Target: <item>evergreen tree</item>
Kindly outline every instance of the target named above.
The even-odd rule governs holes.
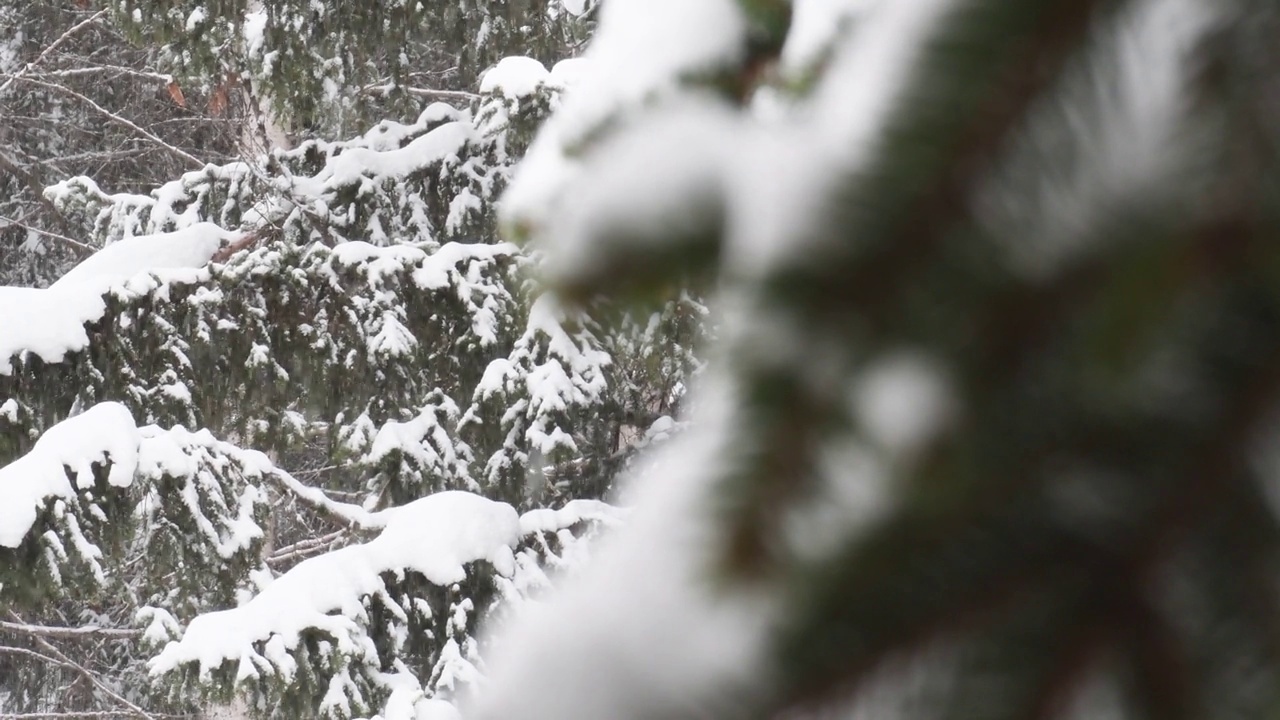
[[[556,574],[580,564],[594,535],[620,515],[602,501],[637,447],[666,438],[691,373],[704,307],[689,294],[656,295],[642,311],[602,301],[585,313],[540,296],[530,252],[496,238],[495,203],[538,127],[574,79],[574,62],[547,67],[531,57],[498,60],[467,93],[422,105],[411,122],[384,121],[348,140],[307,139],[234,162],[204,165],[145,193],[118,192],[84,175],[56,183],[42,193],[71,233],[100,250],[45,289],[0,286],[0,607],[0,713],[196,714],[212,706],[264,716],[403,718],[450,712],[453,699],[483,676],[484,661],[475,628],[483,616],[512,616]],[[343,45],[312,44],[321,63],[331,49],[386,48],[358,13],[345,25],[314,30]],[[213,7],[171,41],[187,48],[214,38],[207,27],[241,27],[246,6]],[[324,112],[336,117],[359,92],[351,75]],[[294,11],[282,4],[267,11],[265,42],[291,42],[271,25]],[[196,66],[215,95],[225,69]],[[566,12],[537,5],[527,24]],[[283,84],[269,91],[289,109]],[[466,53],[496,52],[480,41]],[[316,111],[293,106],[292,119]]]
[[[1280,313],[1276,235],[1279,218],[1274,4],[1241,0],[974,0],[825,4],[856,19],[812,46],[816,4],[796,3],[796,27],[787,28],[788,3],[745,0],[611,0],[585,60],[593,73],[542,132],[508,195],[507,224],[549,245],[547,273],[563,299],[643,297],[682,273],[716,272],[725,316],[687,434],[638,479],[636,509],[625,527],[553,607],[514,627],[470,718],[874,717],[879,718],[1265,718],[1280,704],[1280,607],[1274,453]]]

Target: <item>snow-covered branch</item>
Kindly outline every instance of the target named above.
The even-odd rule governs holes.
[[[72,627],[58,627],[12,622],[0,620],[0,631],[6,631],[26,635],[35,635],[48,638],[63,639],[91,639],[98,638],[129,639],[138,638],[143,634],[143,630],[128,628],[108,628],[92,626]]]

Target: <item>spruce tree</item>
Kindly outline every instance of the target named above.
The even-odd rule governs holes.
[[[101,249],[46,288],[0,287],[0,666],[0,712],[155,715],[228,712],[280,717],[448,717],[455,698],[484,677],[484,654],[476,628],[483,617],[513,617],[558,574],[580,565],[598,531],[619,521],[621,512],[602,501],[638,447],[666,439],[692,373],[704,306],[688,292],[656,297],[641,310],[602,300],[585,312],[544,296],[533,276],[537,253],[497,238],[496,202],[539,126],[574,80],[574,63],[545,66],[533,57],[493,57],[497,49],[479,42],[462,55],[495,59],[469,88],[440,100],[421,98],[408,121],[383,120],[345,141],[295,135],[293,144],[193,170],[146,192],[119,191],[86,175],[55,183],[42,194],[72,234]],[[262,19],[233,2],[164,37],[186,49],[210,39],[200,22],[240,31]],[[348,50],[389,47],[358,12],[346,26],[315,29]],[[271,90],[282,118],[316,117],[316,106],[292,106],[284,85]],[[224,71],[190,65],[216,95]],[[524,32],[563,15],[535,7]],[[288,42],[270,16],[265,42]],[[173,19],[149,3],[139,21]],[[348,106],[332,97],[325,116],[336,119]]]
[[[818,4],[795,3],[796,27],[787,28],[789,3],[745,0],[612,1],[584,61],[597,73],[544,129],[510,191],[506,222],[548,246],[548,278],[564,300],[647,297],[681,274],[714,272],[725,315],[685,437],[636,478],[636,511],[586,574],[532,621],[514,625],[470,718],[874,717],[879,718],[1271,718],[1280,701],[1274,441],[1280,320],[1275,84],[1275,4],[1240,0],[953,0],[826,5],[851,20],[836,32],[812,33]]]

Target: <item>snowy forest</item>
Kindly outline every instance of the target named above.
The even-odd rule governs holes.
[[[1269,718],[1280,708],[1280,102],[1280,3],[1250,0],[0,0],[0,720],[321,718],[326,720],[1105,719]]]

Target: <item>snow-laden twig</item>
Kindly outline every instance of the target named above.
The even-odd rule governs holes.
[[[328,515],[341,524],[367,530],[378,530],[385,526],[387,519],[383,513],[370,512],[357,505],[339,502],[329,497],[320,489],[303,483],[281,468],[273,467],[269,474],[273,478],[284,488],[306,504]]]
[[[134,77],[151,80],[167,84],[174,81],[173,75],[140,70],[117,65],[101,64],[90,67],[82,67],[58,70],[41,71],[35,74],[35,78],[58,77],[74,77],[87,75],[106,74],[128,75]]]
[[[408,86],[398,86],[389,82],[366,85],[360,89],[361,94],[386,95],[395,90],[401,91],[414,97],[452,99],[470,101],[479,99],[479,95],[471,92],[454,90],[441,90]]]
[[[348,530],[341,529],[316,538],[306,539],[279,549],[266,558],[266,562],[270,565],[278,564],[297,559],[303,559],[314,554],[332,551]]]
[[[106,628],[94,626],[72,627],[62,627],[38,625],[11,622],[0,620],[0,631],[6,631],[29,635],[61,639],[116,638],[133,638],[140,637],[143,633],[142,629],[120,628]]]

